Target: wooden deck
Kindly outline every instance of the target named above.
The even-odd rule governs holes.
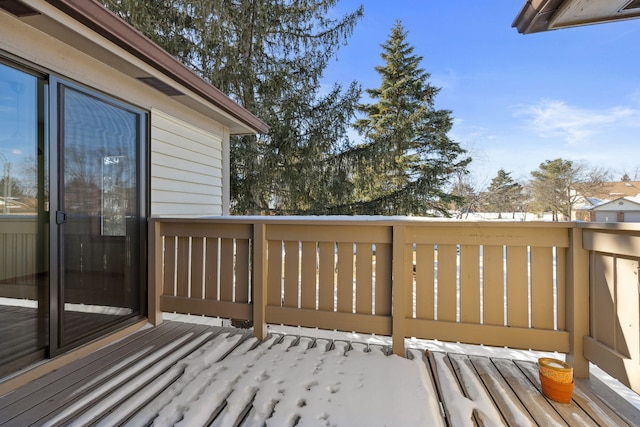
[[[230,347],[213,349],[217,362],[251,350],[248,331],[176,322],[164,322],[161,326],[140,331],[0,398],[0,426],[52,425],[149,425],[149,409],[147,403],[173,384],[184,372],[177,368],[182,361],[226,331],[237,338]],[[423,359],[428,374],[440,401],[442,422],[447,426],[494,425],[497,419],[509,426],[531,425],[610,426],[634,425],[638,420],[626,418],[610,408],[594,394],[587,382],[578,381],[571,404],[559,404],[548,400],[541,394],[536,365],[531,362],[455,354],[409,350],[409,356]],[[241,409],[231,407],[228,393],[217,401],[212,397],[210,411],[207,415],[207,425],[249,425],[253,400]],[[348,351],[364,347],[355,343],[344,347]],[[292,424],[309,425],[309,421],[301,417]],[[386,354],[391,353],[389,348],[376,348]],[[302,341],[292,340],[291,345],[303,345]],[[434,425],[433,420],[424,420],[424,425]],[[358,425],[357,419],[350,425]]]

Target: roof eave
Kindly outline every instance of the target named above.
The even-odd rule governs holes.
[[[512,27],[516,28],[520,34],[527,34],[548,31],[551,19],[564,0],[527,0],[514,21]]]
[[[200,96],[217,108],[241,123],[244,130],[231,131],[235,135],[265,133],[269,132],[269,126],[181,63],[167,52],[105,7],[94,1],[80,0],[45,0],[50,4],[131,54],[171,79]]]

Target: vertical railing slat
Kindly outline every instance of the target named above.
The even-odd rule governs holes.
[[[298,292],[300,260],[300,241],[285,241],[284,246],[285,250],[284,283],[284,306],[294,308],[298,307]]]
[[[163,295],[174,296],[175,276],[175,263],[176,237],[172,236],[164,236],[164,261],[163,284]]]
[[[460,250],[460,321],[463,323],[474,323],[479,324],[481,319],[480,314],[480,255],[479,246],[475,245],[461,245]]]
[[[518,327],[529,328],[529,323],[528,262],[528,248],[525,246],[509,246],[507,250],[507,325],[511,327]]]
[[[301,279],[301,307],[305,309],[315,309],[317,296],[316,289],[318,272],[316,262],[318,251],[317,243],[315,242],[306,241],[302,243]]]
[[[230,238],[223,238],[220,242],[220,300],[223,301],[229,302],[233,301],[234,275],[234,240]]]
[[[326,311],[333,311],[334,307],[335,270],[335,244],[332,242],[319,242],[319,291],[318,289],[319,297],[319,310]]]
[[[375,272],[375,286],[374,290],[375,294],[375,314],[379,316],[387,316],[391,315],[392,303],[391,299],[392,295],[392,248],[391,244],[385,243],[377,243],[375,257],[376,261]]]
[[[372,274],[372,261],[373,257],[372,244],[358,243],[356,245],[356,313],[365,314],[372,314],[372,285],[373,281]]]
[[[410,308],[406,304],[406,293],[412,294],[409,290],[410,281],[405,277],[407,262],[412,266],[411,245],[406,243],[406,230],[405,226],[393,226],[393,247],[392,275],[393,279],[392,286],[392,310],[393,315],[392,324],[392,348],[394,355],[405,357],[405,347],[404,342],[406,335],[406,318]],[[409,256],[408,260],[404,257]]]
[[[267,260],[268,264],[267,289],[267,305],[280,307],[282,303],[282,266],[283,254],[282,241],[278,240],[268,240],[268,256]]]
[[[190,241],[189,237],[178,237],[177,251],[176,296],[184,297],[188,297],[189,291],[189,282],[190,260]]]
[[[416,244],[416,251],[415,271],[416,277],[416,315],[418,319],[432,320],[436,318],[434,309],[435,305],[435,277],[434,264],[435,260],[433,244]]]
[[[192,298],[201,299],[203,298],[203,284],[204,276],[203,278],[204,250],[204,238],[200,237],[193,237],[191,247],[191,277],[190,294]]]
[[[540,329],[553,329],[554,325],[553,264],[553,253],[551,247],[531,247],[531,254],[532,312],[532,327]]]
[[[592,271],[593,269],[592,290],[593,300],[598,309],[592,315],[593,325],[592,336],[609,347],[614,348],[614,323],[615,317],[614,294],[614,272],[613,257],[609,255],[598,253],[593,254]]]
[[[566,330],[566,307],[567,289],[566,285],[567,269],[566,271],[567,263],[567,248],[556,248],[556,269],[557,301],[557,329],[562,331]]]
[[[219,272],[218,274],[219,256],[219,238],[206,238],[206,252],[205,275],[205,299],[218,300],[218,280]]]
[[[503,265],[504,259],[503,246],[488,245],[483,247],[483,318],[484,324],[500,326],[504,324],[504,270]]]
[[[438,264],[438,320],[455,322],[457,319],[457,262],[456,245],[446,244],[442,244],[438,246],[437,256]]]
[[[354,262],[353,251],[353,243],[349,242],[339,242],[338,245],[337,280],[337,312],[350,313],[353,311],[353,288],[354,284],[353,279],[353,266]]]
[[[250,286],[249,273],[250,247],[250,239],[236,239],[236,254],[235,277],[236,277],[235,284],[235,302],[242,303],[249,303],[249,290]]]

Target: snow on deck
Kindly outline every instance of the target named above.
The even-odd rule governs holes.
[[[566,406],[550,402],[540,394],[535,363],[409,349],[409,359],[388,354],[388,347],[321,338],[274,334],[260,343],[243,331],[166,321],[160,327],[147,329],[50,374],[0,398],[0,425],[39,425],[218,426],[451,426],[480,425],[492,426],[515,425],[628,425],[588,391],[577,388],[574,401]]]

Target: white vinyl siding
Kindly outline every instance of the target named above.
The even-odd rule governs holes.
[[[216,135],[153,108],[151,115],[151,215],[185,217],[223,215],[223,183],[224,179],[223,158],[223,135]]]

